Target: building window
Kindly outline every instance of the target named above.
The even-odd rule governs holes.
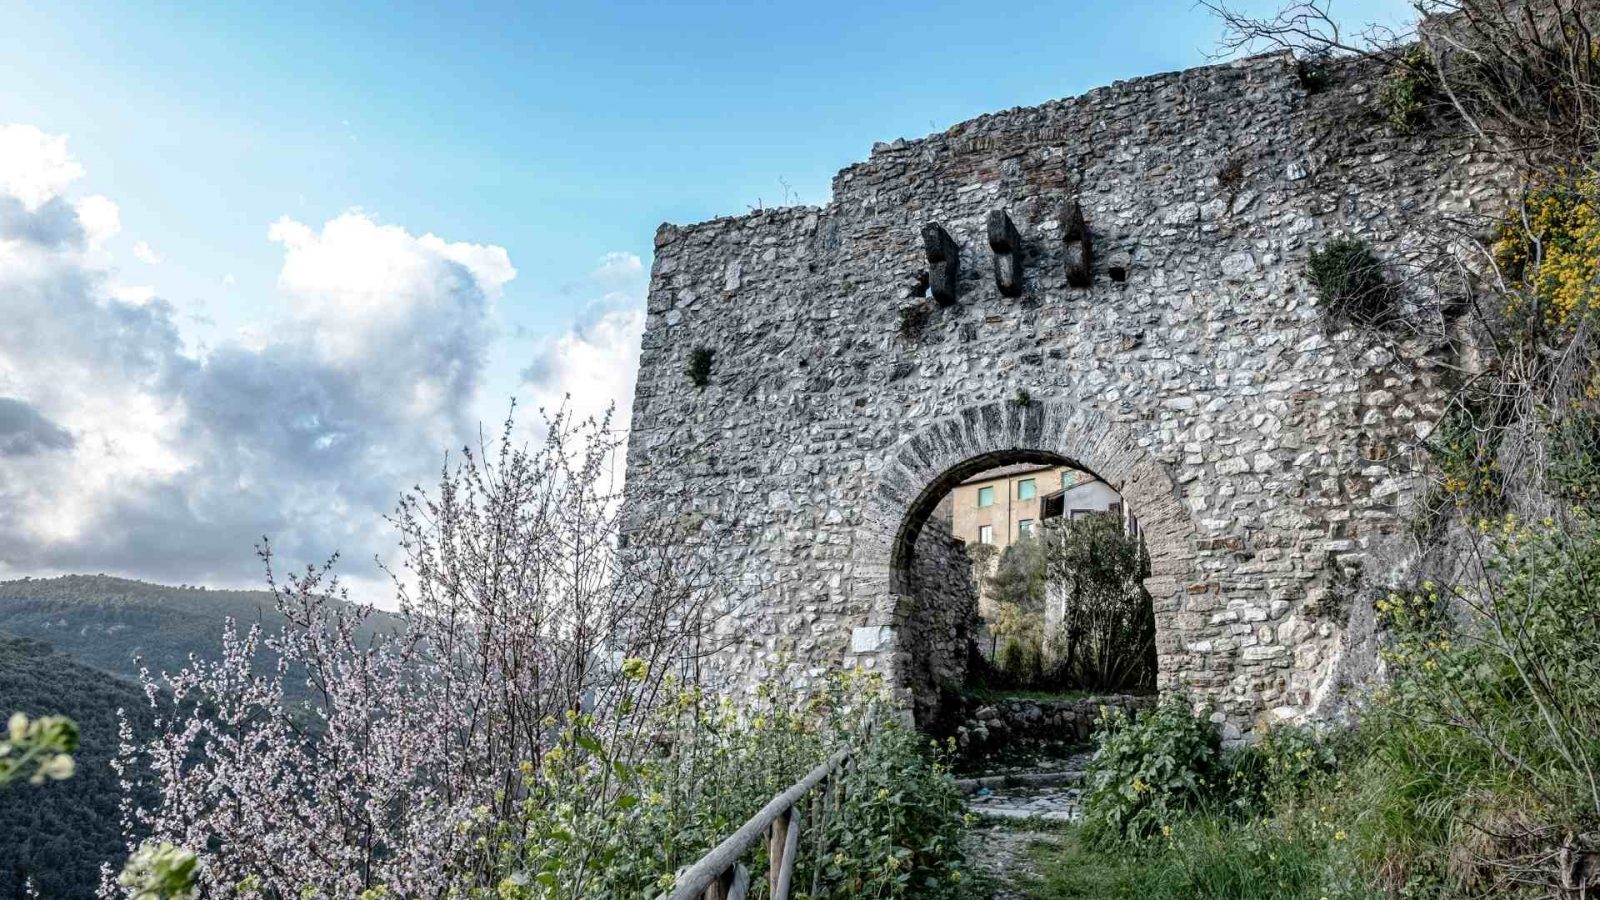
[[[978,535],[979,544],[989,545],[993,544],[993,531],[992,526],[988,525],[979,526]]]
[[[1023,519],[1018,521],[1018,531],[1020,536],[1025,537],[1031,536],[1033,532],[1034,520],[1030,519]]]
[[[977,504],[980,508],[992,506],[995,502],[993,485],[978,488],[977,500]]]
[[[1036,496],[1036,479],[1029,478],[1018,481],[1018,498],[1022,500],[1033,500]]]

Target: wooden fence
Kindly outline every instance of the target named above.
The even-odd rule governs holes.
[[[788,900],[800,851],[800,841],[803,829],[802,810],[811,817],[811,850],[814,861],[812,891],[814,895],[826,855],[827,818],[837,811],[840,798],[838,775],[854,764],[849,747],[840,750],[785,791],[776,796],[728,838],[678,876],[675,889],[659,900],[744,900],[750,884],[750,872],[740,860],[763,836],[767,840],[769,893],[772,900]]]

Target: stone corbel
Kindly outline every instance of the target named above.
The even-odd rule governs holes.
[[[1009,216],[1004,210],[994,210],[989,216],[987,226],[988,241],[994,254],[994,273],[996,286],[1003,296],[1013,298],[1018,297],[1023,293],[1022,245],[1019,233]]]
[[[1068,283],[1071,287],[1084,288],[1092,285],[1092,251],[1090,233],[1077,200],[1072,200],[1063,205],[1060,222],[1062,234],[1064,267]]]
[[[942,226],[936,223],[927,223],[921,231],[928,262],[929,288],[932,295],[941,307],[956,303],[959,277],[959,247]]]

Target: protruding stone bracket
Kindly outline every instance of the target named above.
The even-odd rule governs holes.
[[[1092,251],[1090,233],[1077,200],[1071,200],[1063,205],[1060,218],[1063,246],[1063,261],[1068,284],[1073,287],[1086,288],[1092,285]]]
[[[1009,216],[1003,209],[990,212],[987,225],[988,240],[994,255],[994,273],[996,286],[1003,296],[1011,298],[1020,297],[1023,291],[1022,245],[1019,233]]]
[[[928,261],[929,287],[931,294],[942,307],[956,303],[959,277],[959,247],[942,226],[936,223],[927,223],[922,230],[922,237]]]

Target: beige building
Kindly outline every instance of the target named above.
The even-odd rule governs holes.
[[[1123,507],[1120,495],[1107,484],[1090,474],[1066,467],[1031,464],[1016,464],[980,473],[957,486],[942,503],[940,512],[950,523],[953,535],[970,544],[989,544],[1001,551],[1025,536],[1041,522],[1058,517],[1076,518],[1093,513],[1113,512],[1131,521]]]
[[[998,645],[988,626],[998,611],[988,589],[987,576],[993,573],[1000,552],[1028,535],[1039,523],[1060,517],[1075,519],[1086,515],[1112,513],[1122,518],[1130,533],[1138,534],[1137,523],[1123,504],[1119,493],[1095,476],[1067,467],[1032,464],[1016,464],[983,472],[958,485],[941,503],[935,514],[947,520],[954,536],[970,544],[987,544],[997,549],[982,571],[976,571],[981,622],[972,636],[983,655],[993,658]],[[1047,629],[1060,625],[1060,597],[1048,597],[1045,617]]]

